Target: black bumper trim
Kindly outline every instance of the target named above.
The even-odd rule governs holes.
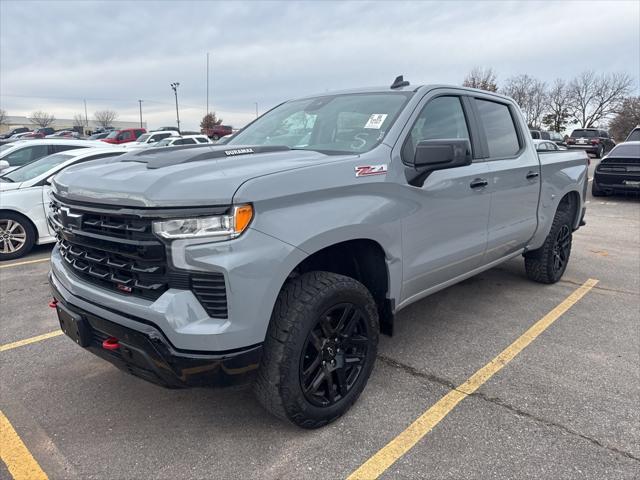
[[[91,340],[86,349],[115,365],[122,370],[156,384],[171,388],[198,387],[219,387],[249,383],[258,368],[262,352],[262,344],[229,353],[187,353],[181,352],[172,347],[158,328],[142,323],[140,331],[129,328],[98,316],[66,301],[51,283],[53,296],[63,308],[81,317],[89,330]],[[102,347],[102,342],[109,337],[116,337],[121,347],[116,350],[107,350]]]

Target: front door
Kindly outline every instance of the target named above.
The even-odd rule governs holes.
[[[403,279],[402,304],[418,298],[427,291],[467,273],[482,265],[487,241],[487,228],[490,204],[490,194],[488,190],[488,164],[480,158],[470,165],[432,172],[421,186],[406,185],[406,192],[415,208],[404,220],[402,229],[403,261]],[[427,98],[420,112],[415,119],[402,145],[402,156],[405,163],[410,156],[415,154],[415,148],[419,141],[435,139],[470,139],[468,116],[460,97],[452,94]]]

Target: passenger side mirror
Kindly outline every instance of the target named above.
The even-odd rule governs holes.
[[[10,167],[10,165],[8,161],[4,160],[0,160],[0,172]]]
[[[45,180],[45,183],[48,185],[52,185],[53,177],[54,179],[55,175],[56,174],[52,175]]]

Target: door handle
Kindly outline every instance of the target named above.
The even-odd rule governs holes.
[[[482,178],[475,178],[470,184],[470,188],[474,189],[477,188],[485,187],[488,185],[488,181],[486,179]]]
[[[533,179],[539,176],[539,173],[535,171],[529,171],[526,176],[527,179]]]

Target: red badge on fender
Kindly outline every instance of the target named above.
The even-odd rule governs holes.
[[[387,172],[387,164],[383,164],[379,165],[375,165],[355,166],[355,173],[356,177],[357,177],[386,174]]]

